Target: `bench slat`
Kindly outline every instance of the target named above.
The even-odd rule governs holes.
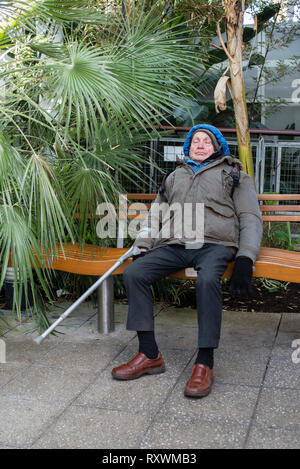
[[[291,212],[300,211],[300,204],[298,205],[260,205],[260,210],[263,212],[281,211],[286,212]]]
[[[156,198],[156,194],[151,194],[133,193],[129,193],[127,194],[123,194],[126,195],[128,200],[153,200]]]
[[[277,200],[281,201],[290,200],[296,200],[296,201],[300,200],[300,194],[257,194],[258,200],[270,200],[272,201]]]
[[[300,201],[300,194],[257,194],[258,200],[293,200]],[[130,200],[151,200],[155,199],[157,194],[153,193],[149,194],[139,193],[129,193],[127,194],[123,194]]]
[[[300,194],[257,194],[258,200],[270,200],[272,201],[277,200],[281,201],[290,200],[300,201]],[[155,199],[157,194],[153,193],[152,194],[134,193],[127,193],[129,194],[125,194],[129,200],[153,200]]]
[[[64,254],[60,246],[58,252],[53,261],[53,269],[77,274],[97,276],[103,275],[128,249],[126,248],[112,248],[94,247],[89,244],[85,244],[83,253],[80,245],[69,243]],[[112,273],[114,274],[112,275],[121,274],[126,266],[132,261],[128,260]]]
[[[300,215],[262,215],[263,221],[269,221],[292,222],[300,222]]]

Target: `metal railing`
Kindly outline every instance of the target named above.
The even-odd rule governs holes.
[[[251,146],[255,175],[255,180],[256,188],[258,193],[268,192],[285,193],[300,193],[300,141],[290,140],[291,136],[300,137],[300,132],[294,131],[279,131],[260,129],[253,129],[251,132]],[[162,179],[164,173],[175,168],[184,158],[182,150],[182,146],[185,139],[182,132],[190,130],[185,128],[174,128],[176,132],[181,132],[181,136],[162,137],[158,139],[151,140],[145,151],[145,160],[153,164],[145,164],[143,170],[149,177],[142,190],[144,192],[156,192]],[[232,155],[238,157],[238,146],[236,137],[233,134],[236,129],[219,129],[224,133]],[[134,184],[123,181],[127,192],[136,192],[137,188]],[[225,135],[230,132],[230,136]],[[288,137],[283,140],[284,136]]]

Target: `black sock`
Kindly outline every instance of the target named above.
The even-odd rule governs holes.
[[[153,359],[157,358],[159,350],[157,345],[155,339],[154,331],[137,331],[137,333],[139,341],[139,352],[142,353],[148,357],[146,358]]]
[[[199,348],[198,350],[198,354],[195,363],[199,364],[203,364],[211,368],[212,370],[214,363],[214,348]]]

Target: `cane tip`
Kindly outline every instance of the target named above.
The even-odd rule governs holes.
[[[35,342],[40,345],[43,340],[43,338],[44,337],[40,336],[36,338],[35,337],[34,342]]]

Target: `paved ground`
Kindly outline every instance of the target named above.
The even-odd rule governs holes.
[[[98,334],[96,324],[96,311],[91,303],[84,303],[60,326],[66,335],[47,338],[40,346],[32,342],[37,333],[23,334],[32,327],[30,319],[19,324],[7,316],[8,325],[0,324],[6,347],[6,363],[0,364],[0,448],[119,448],[184,449],[215,448],[300,448],[300,314],[285,314],[224,312],[221,344],[215,355],[215,383],[211,394],[203,399],[188,399],[182,394],[193,365],[197,332],[195,311],[190,309],[158,308],[156,322],[157,340],[166,362],[166,373],[155,376],[145,376],[136,381],[122,382],[111,379],[111,369],[133,357],[137,350],[136,333],[125,331],[126,306],[116,304],[116,331],[108,336]],[[60,303],[52,313],[53,319],[65,310],[69,303]]]

